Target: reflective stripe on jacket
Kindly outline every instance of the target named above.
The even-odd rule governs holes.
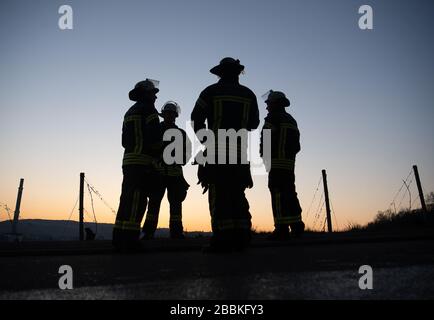
[[[141,102],[136,102],[127,112],[124,117],[122,132],[122,145],[125,149],[123,160],[123,166],[130,165],[151,165],[157,161],[161,156],[163,144],[162,143],[162,132],[157,111],[153,105],[147,105]]]

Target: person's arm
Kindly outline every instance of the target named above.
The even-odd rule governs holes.
[[[137,134],[137,129],[141,127],[142,116],[138,115],[125,115],[122,128],[122,145],[127,152],[137,152],[140,147],[142,142],[140,139],[141,135]]]
[[[296,155],[301,149],[300,142],[300,134],[297,123],[294,119],[293,121],[292,121],[288,124],[287,133],[287,140],[286,149],[288,153],[292,155]]]
[[[183,161],[183,165],[187,164],[191,157],[191,153],[192,149],[191,141],[188,136],[184,130],[182,130],[183,137],[184,141],[183,147],[184,147]]]
[[[145,116],[144,120],[145,130],[145,137],[147,144],[149,148],[150,155],[157,157],[162,156],[163,146],[163,139],[162,141],[163,135],[162,130],[158,116],[157,112],[153,112]]]
[[[205,122],[207,115],[207,111],[209,107],[208,104],[207,100],[203,92],[201,94],[197,100],[195,105],[191,114],[191,120],[193,123],[193,129],[196,134],[199,130],[207,128],[206,127]]]
[[[264,141],[264,137],[265,123],[264,124],[261,130],[260,141],[259,151],[260,153],[260,157],[263,158],[264,154],[263,156]]]
[[[276,131],[276,126],[275,122],[272,117],[269,115],[265,118],[264,124],[261,131],[260,144],[260,155],[263,160],[263,162],[265,166],[267,173],[270,169],[271,164],[272,134],[272,130]]]
[[[252,93],[252,101],[250,107],[249,119],[248,124],[248,130],[253,130],[258,128],[260,121],[259,116],[259,112],[257,100],[256,96]]]
[[[131,145],[131,141],[130,143],[131,137],[130,139],[131,133],[130,135],[130,130],[127,125],[127,124],[124,119],[122,127],[122,146],[126,149],[128,145]]]

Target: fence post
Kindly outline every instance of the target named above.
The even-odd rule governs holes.
[[[21,201],[22,197],[23,189],[24,179],[21,178],[18,190],[17,198],[16,203],[14,215],[14,218],[12,226],[12,234],[17,234],[17,226],[19,218]]]
[[[79,237],[80,241],[84,241],[84,207],[84,181],[85,175],[84,173],[80,173],[80,182],[79,201]]]
[[[417,185],[418,190],[421,204],[422,209],[424,213],[427,213],[427,209],[426,206],[423,192],[419,175],[417,166],[415,165],[414,164],[413,168]]]
[[[326,208],[327,220],[328,232],[333,232],[332,229],[332,225],[330,207],[329,196],[327,182],[327,176],[325,168],[324,170],[322,170],[323,181],[324,189],[325,200]]]

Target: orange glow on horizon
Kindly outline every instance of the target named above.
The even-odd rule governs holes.
[[[50,192],[47,200],[47,194],[31,181],[25,182],[20,219],[68,220],[77,196],[76,189],[72,188],[69,190],[55,189]],[[356,209],[349,190],[346,194],[341,192],[341,197],[337,198],[335,185],[332,189],[332,200],[336,214],[338,226],[335,222],[335,217],[333,217],[334,229],[339,230],[345,229],[349,224],[365,224],[373,219],[378,210],[382,205],[381,201],[362,202]],[[183,223],[185,231],[211,231],[208,201],[208,194],[203,195],[200,187],[193,183],[194,179],[189,171],[186,177],[191,185],[186,199],[183,204]],[[258,231],[272,231],[274,227],[271,206],[271,201],[266,182],[266,176],[254,176],[255,188],[246,190],[246,195],[249,201],[253,228]],[[308,227],[312,229],[316,208],[312,208],[308,213],[308,207],[312,199],[312,188],[305,189],[298,187],[299,198],[303,209],[303,219]],[[101,192],[112,209],[116,211],[119,201],[120,187],[122,178],[119,176],[109,182],[114,188],[102,191]],[[94,195],[94,208],[98,223],[114,223],[115,215]],[[158,228],[168,228],[169,222],[169,205],[166,196],[162,200]],[[86,189],[85,196],[85,221],[93,223],[93,216],[90,198]],[[17,191],[11,188],[6,195],[7,204],[13,213]],[[78,221],[78,203],[71,215],[71,220]],[[0,222],[8,219],[6,211],[1,207],[0,212]],[[316,223],[316,230],[322,226],[322,220]]]

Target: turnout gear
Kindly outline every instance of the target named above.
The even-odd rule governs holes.
[[[232,58],[225,58],[210,72],[223,76],[218,82],[206,88],[200,95],[191,114],[191,119],[194,123],[194,129],[196,133],[202,129],[212,130],[216,141],[216,150],[205,150],[215,156],[215,163],[200,164],[198,171],[198,178],[205,192],[209,188],[209,206],[213,235],[210,246],[220,246],[226,248],[245,247],[250,240],[251,218],[248,201],[245,196],[245,189],[253,185],[249,164],[242,164],[240,160],[242,155],[247,153],[247,146],[243,146],[239,139],[235,142],[218,141],[218,129],[233,129],[237,131],[241,129],[252,130],[257,128],[259,124],[259,114],[256,96],[252,91],[238,82],[238,76],[234,77],[230,72],[228,78],[225,73],[229,69],[238,72],[245,68]],[[228,155],[230,150],[237,150],[237,164],[228,164]],[[219,156],[224,150],[227,157],[225,164],[218,163]]]
[[[150,167],[154,167],[161,156],[163,144],[162,143],[162,134],[158,114],[154,106],[143,102],[138,102],[132,106],[125,115],[122,130],[122,145],[125,149],[123,159],[123,166],[134,165],[142,165]]]
[[[113,232],[113,244],[117,247],[123,248],[132,246],[139,240],[140,230],[140,225],[147,207],[148,207],[147,216],[147,220],[159,213],[159,204],[164,194],[161,178],[158,172],[153,168],[141,165],[130,165],[123,167],[123,175],[122,192],[119,207]]]
[[[291,230],[294,235],[300,235],[304,230],[304,226],[301,215],[302,209],[300,206],[295,187],[295,173],[294,175],[296,154],[300,151],[300,135],[296,120],[284,110],[285,101],[280,95],[279,99],[281,108],[275,109],[267,115],[261,134],[261,140],[260,153],[264,160],[269,171],[268,186],[271,194],[272,202],[272,207],[275,227],[274,238],[285,238],[289,226],[291,226]],[[263,136],[266,129],[271,130],[271,159],[265,159],[263,152]]]
[[[183,139],[183,155],[182,164],[178,164],[176,163],[169,165],[163,162],[160,165],[158,169],[162,177],[162,190],[161,197],[155,197],[150,205],[156,209],[152,211],[152,215],[147,214],[143,229],[144,234],[145,232],[145,237],[152,238],[158,224],[160,204],[166,190],[167,190],[167,195],[170,206],[170,218],[169,225],[171,238],[183,238],[182,211],[182,202],[185,200],[189,186],[183,175],[183,171],[182,166],[186,164],[190,158],[191,148],[191,143],[185,131],[181,129],[174,124],[171,124],[164,121],[161,124],[163,135],[166,130],[172,129],[176,129],[181,132]],[[162,111],[167,111],[167,105],[171,108],[176,107],[180,107],[176,104],[165,104]],[[163,146],[167,146],[174,141],[165,141]]]
[[[161,179],[156,169],[156,166],[162,154],[162,134],[157,111],[151,102],[144,100],[140,100],[131,107],[124,116],[122,132],[122,145],[125,149],[122,163],[123,175],[122,192],[118,211],[113,231],[113,243],[117,248],[126,249],[135,247],[139,239],[140,229],[140,224],[146,209],[149,200],[148,215],[155,215],[156,208],[152,206],[154,201],[162,196]],[[157,88],[147,87],[156,92]]]

